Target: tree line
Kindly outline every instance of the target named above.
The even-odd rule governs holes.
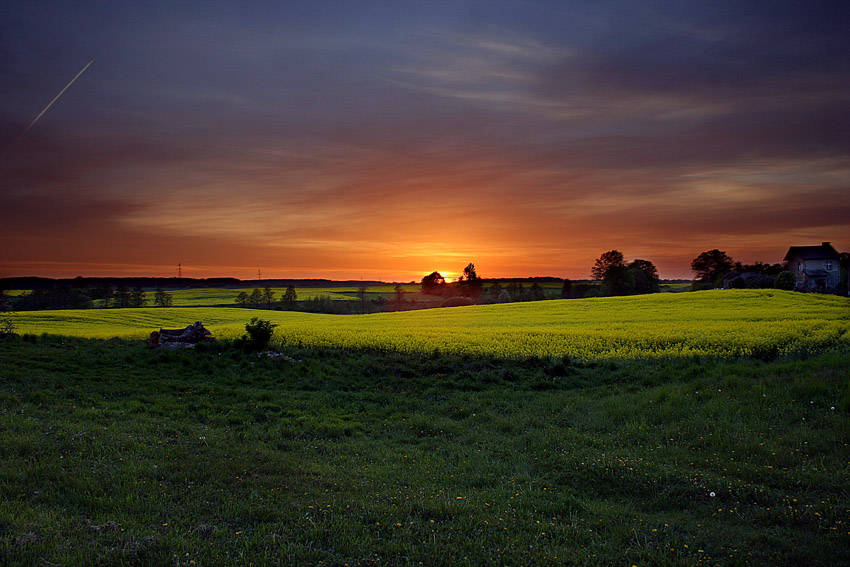
[[[276,292],[269,287],[252,289],[251,295],[244,291],[238,294],[235,301],[239,307],[259,309],[264,306],[268,309],[272,309],[275,302]],[[297,294],[294,285],[289,285],[282,296],[281,300],[284,307],[288,310],[294,309],[297,298]]]
[[[660,290],[660,279],[656,268],[649,260],[637,259],[626,264],[623,254],[616,249],[602,254],[591,269],[591,278],[598,282],[574,282],[565,278],[559,294],[552,295],[536,282],[526,289],[522,283],[512,282],[503,286],[498,280],[485,288],[483,279],[478,275],[473,263],[468,264],[456,282],[449,284],[439,272],[433,272],[422,278],[421,289],[423,294],[467,298],[470,302],[489,303],[499,303],[525,301],[537,301],[551,299],[567,299],[597,296],[607,296],[655,293]]]
[[[14,299],[14,308],[18,310],[87,309],[98,307],[105,308],[139,308],[151,305],[158,307],[173,307],[173,295],[159,288],[154,292],[152,300],[144,289],[138,286],[131,288],[124,284],[120,284],[114,289],[108,282],[98,287],[86,288],[73,287],[57,283],[49,287],[40,287],[23,294]]]

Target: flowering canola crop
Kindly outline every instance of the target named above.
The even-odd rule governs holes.
[[[643,358],[700,355],[724,357],[777,355],[802,350],[810,352],[850,347],[850,302],[847,298],[769,290],[718,291],[487,305],[364,315],[330,315],[231,308],[178,308],[25,312],[13,314],[20,332],[43,332],[81,336],[142,338],[158,327],[175,328],[200,320],[219,337],[235,337],[244,332],[244,323],[256,315],[278,324],[274,339],[284,344],[420,352],[436,351],[510,357],[538,356],[589,359],[612,358]]]

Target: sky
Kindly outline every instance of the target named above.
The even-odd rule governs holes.
[[[0,7],[0,277],[32,275],[51,277],[138,275],[184,277],[313,278],[417,281],[435,269],[451,279],[472,261],[482,277],[550,276],[586,279],[595,259],[610,249],[655,263],[662,278],[691,278],[690,262],[701,252],[718,248],[740,262],[780,262],[789,246],[831,242],[840,252],[850,249],[850,3],[837,1],[440,1],[114,2],[10,0]]]

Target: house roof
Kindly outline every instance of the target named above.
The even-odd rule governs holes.
[[[805,260],[824,259],[838,259],[840,254],[833,248],[829,242],[824,242],[818,246],[791,246],[782,261],[789,261],[795,257],[800,257]]]

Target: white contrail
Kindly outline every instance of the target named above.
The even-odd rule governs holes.
[[[92,58],[73,78],[46,106],[27,127],[24,131],[22,131],[6,149],[0,157],[1,160],[12,148],[36,123],[67,90],[87,69],[94,61]]]

